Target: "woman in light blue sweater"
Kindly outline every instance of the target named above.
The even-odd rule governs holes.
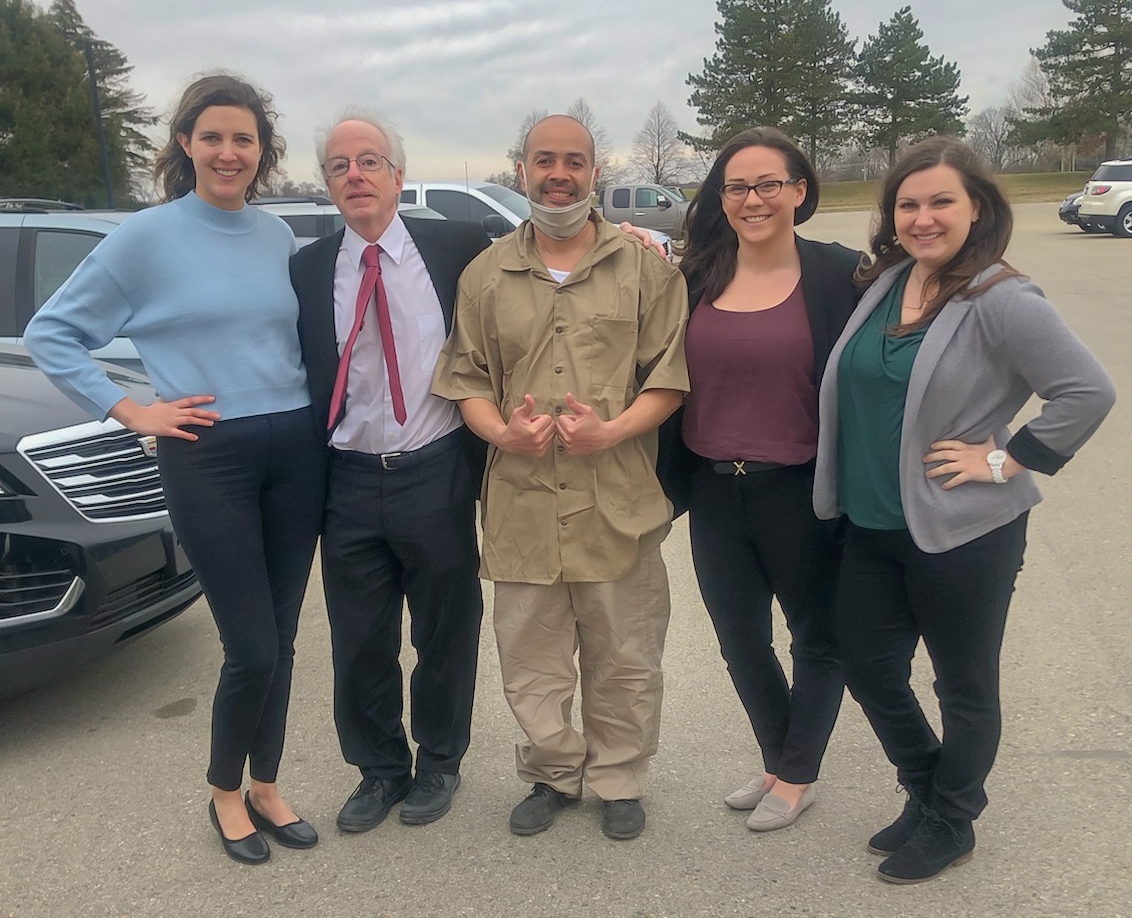
[[[264,863],[271,853],[262,831],[287,847],[312,847],[318,836],[281,798],[275,783],[283,745],[297,621],[319,529],[323,502],[325,442],[313,419],[297,333],[298,304],[287,274],[295,239],[280,218],[248,205],[276,168],[283,150],[267,97],[233,76],[217,75],[197,80],[187,89],[171,121],[170,136],[155,165],[166,203],[135,215],[97,247],[27,326],[26,344],[36,362],[61,389],[97,418],[111,417],[138,433],[158,436],[160,473],[171,520],[203,587],[224,645],[224,659],[213,707],[209,815],[229,856],[243,863]],[[119,335],[130,336],[158,393],[158,401],[144,407],[125,395],[89,354]],[[250,771],[250,793],[241,798],[245,761]]]

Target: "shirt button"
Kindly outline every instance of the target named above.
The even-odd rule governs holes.
[[[555,329],[555,333],[560,334],[564,333],[564,329],[565,330],[563,326],[556,326]]]
[[[565,447],[561,444],[560,444],[556,446],[556,448],[557,452],[562,453],[565,451]]]
[[[566,527],[567,526],[567,522],[566,520],[563,520],[559,522],[562,527]]]
[[[556,374],[560,374],[564,371],[562,367],[557,367],[553,370]]]
[[[567,488],[567,483],[563,482],[559,484],[559,489],[562,490],[566,490]]]
[[[555,410],[554,408],[556,414],[561,414],[563,410],[561,406],[555,406]]]

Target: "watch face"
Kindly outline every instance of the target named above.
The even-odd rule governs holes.
[[[1000,468],[1005,463],[1007,456],[1006,452],[1002,450],[992,450],[987,456],[987,461],[990,465],[995,466]]]

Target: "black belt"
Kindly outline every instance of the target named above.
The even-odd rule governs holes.
[[[710,470],[719,475],[738,476],[791,467],[785,464],[750,460],[742,460],[720,461],[705,459],[705,464]]]
[[[461,427],[416,450],[376,454],[334,448],[331,452],[332,460],[340,464],[357,467],[385,471],[395,471],[417,466],[461,444],[465,429]]]

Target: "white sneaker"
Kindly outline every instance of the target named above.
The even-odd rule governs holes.
[[[739,789],[726,796],[724,800],[725,804],[732,809],[745,811],[754,809],[768,792],[770,788],[765,786],[765,780],[763,775],[759,775]]]

